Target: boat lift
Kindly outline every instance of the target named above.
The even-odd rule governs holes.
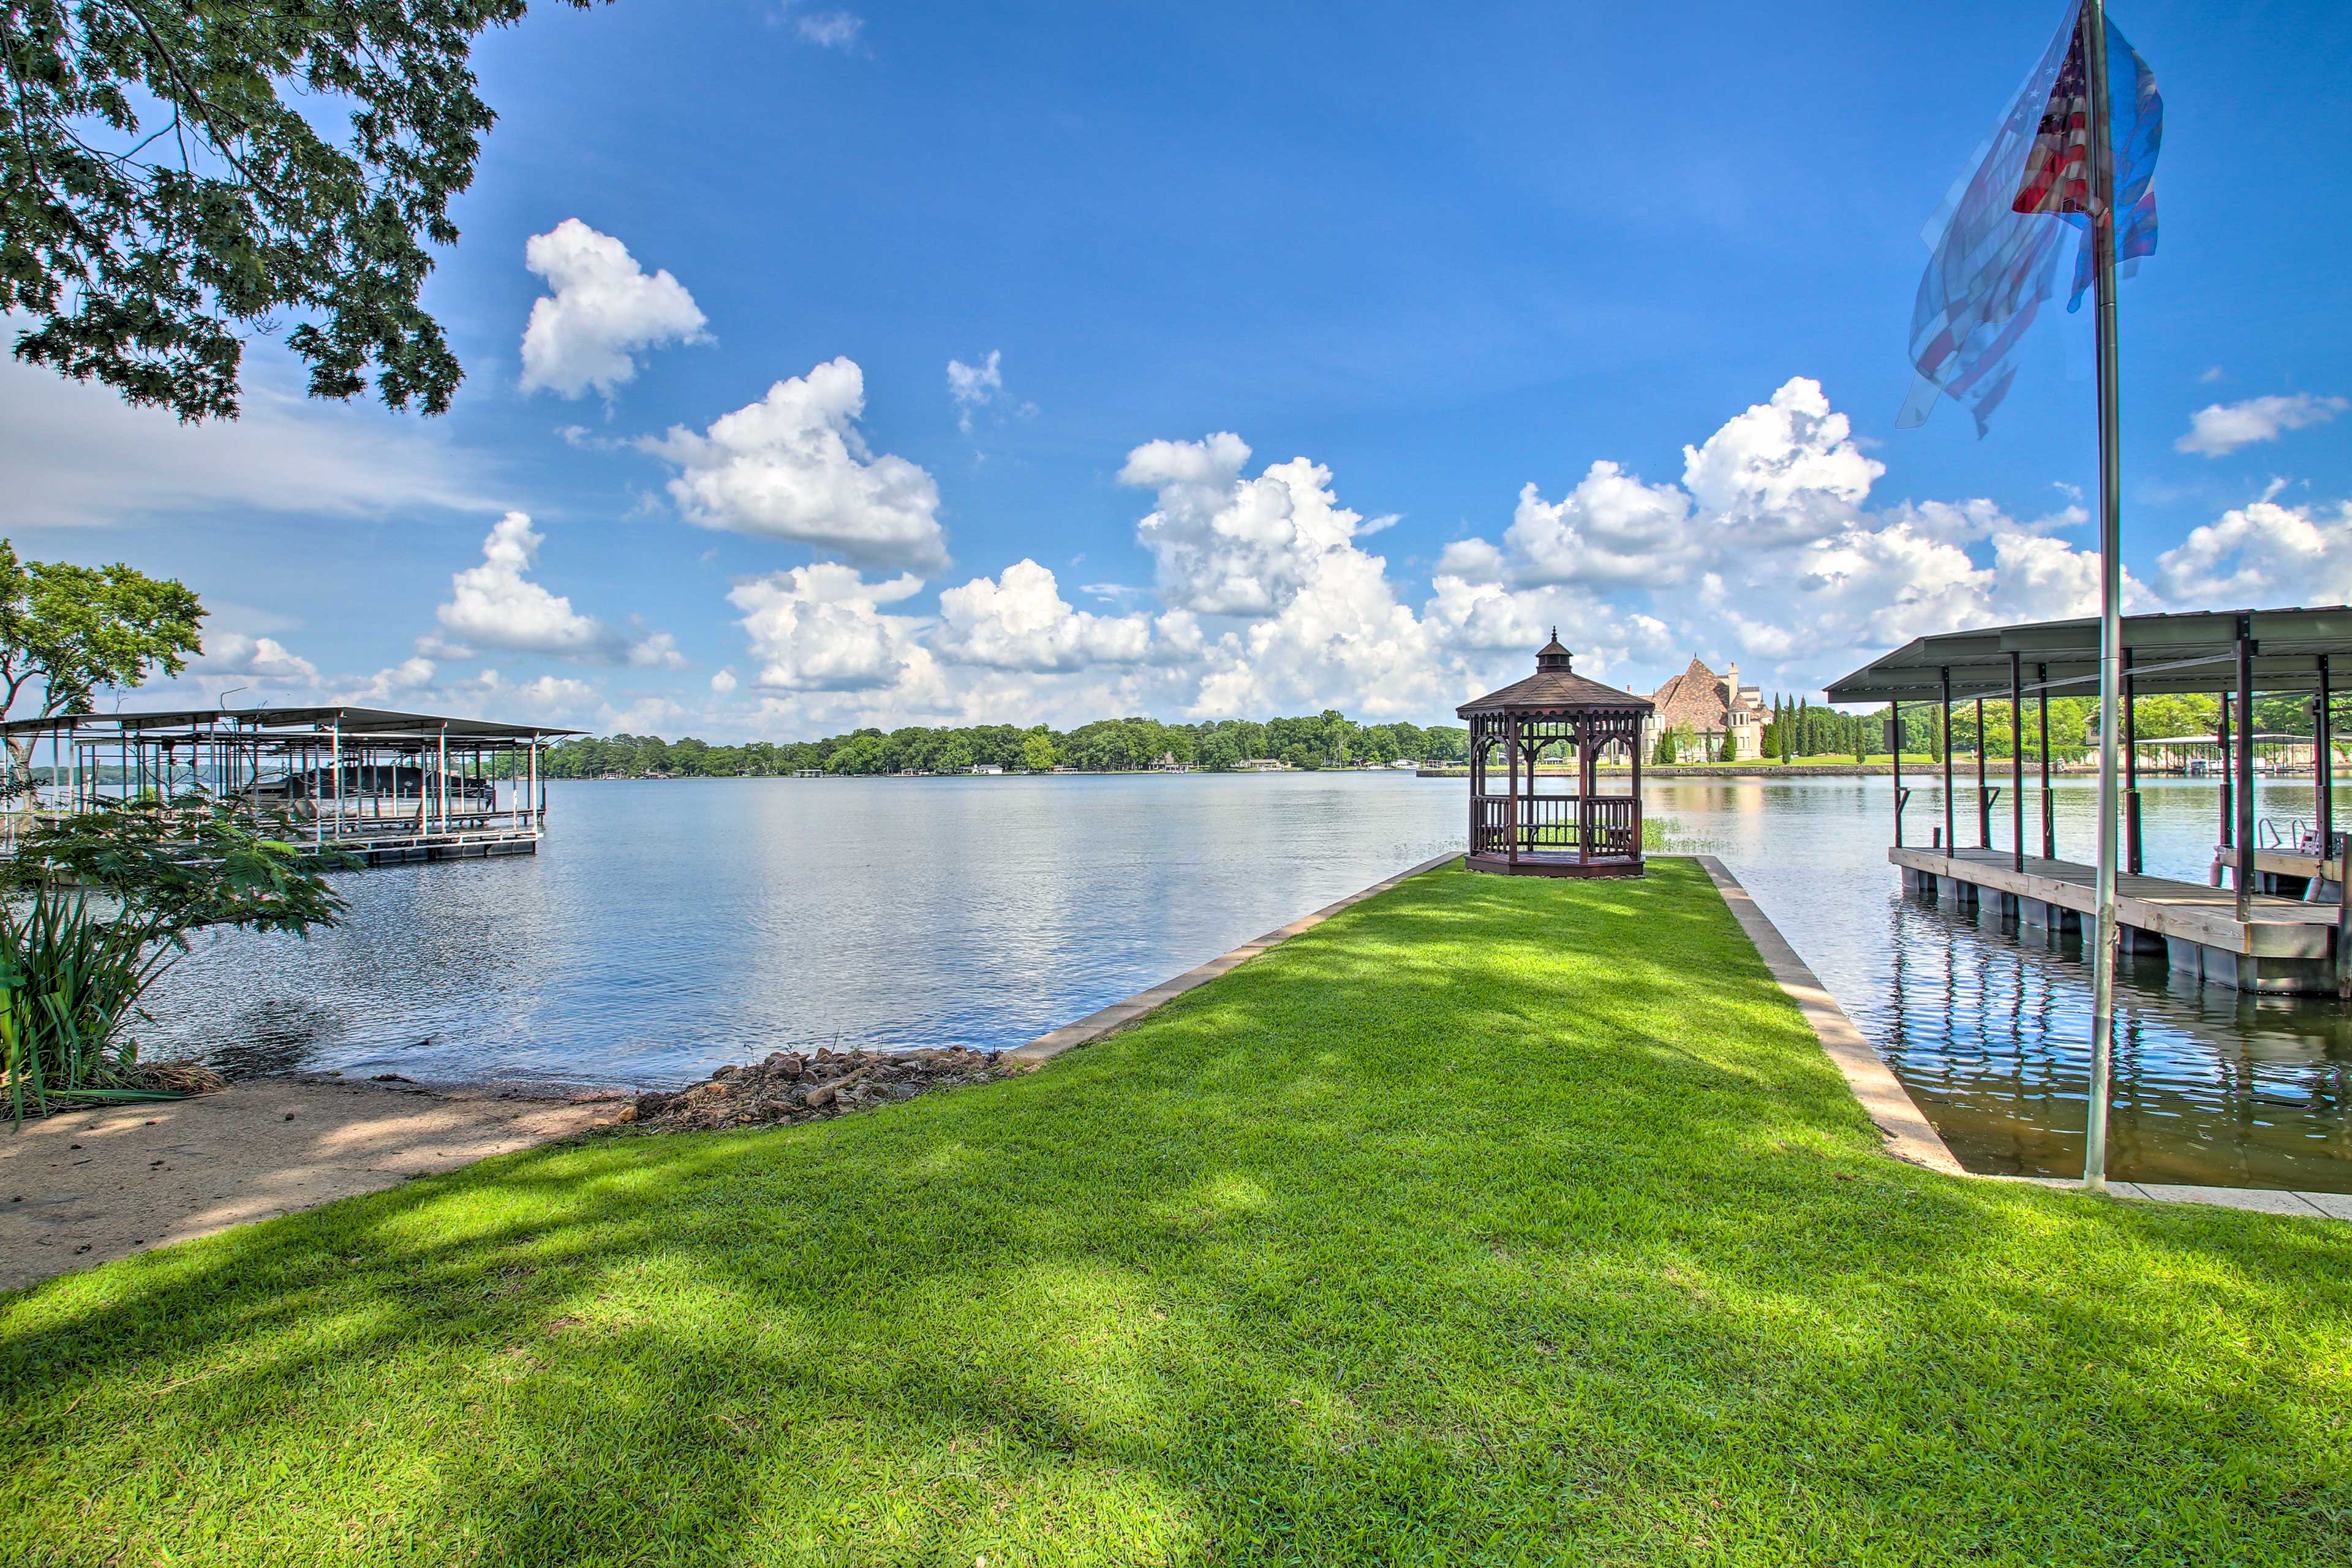
[[[0,735],[32,769],[4,817],[10,840],[27,816],[69,816],[140,800],[165,804],[191,795],[252,812],[253,818],[372,864],[535,853],[546,824],[546,795],[539,754],[544,742],[577,731],[350,706],[271,710],[192,709],[135,713],[72,713],[0,724]]]

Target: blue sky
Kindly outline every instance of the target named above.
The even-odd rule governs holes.
[[[282,357],[258,346],[243,424],[186,431],[16,365],[0,371],[0,434],[19,550],[182,575],[218,610],[205,660],[171,693],[282,702],[325,697],[718,738],[801,738],[859,723],[1253,716],[1327,707],[1427,721],[1522,669],[1555,620],[1590,673],[1645,691],[1696,653],[1771,690],[1805,691],[1917,631],[2079,612],[2093,577],[2073,492],[2095,482],[2086,312],[2042,325],[1987,439],[1956,405],[1897,434],[1923,225],[2058,25],[2057,5],[1109,7],[625,0],[585,14],[550,5],[478,51],[484,94],[501,114],[428,295],[470,373],[445,419],[304,404]],[[2143,606],[2337,602],[2352,596],[2352,292],[2344,138],[2352,13],[2341,5],[2148,3],[2114,10],[2166,93],[2161,249],[2123,289],[2127,560]],[[522,342],[544,300],[537,360]]]

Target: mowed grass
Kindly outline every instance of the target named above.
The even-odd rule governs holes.
[[[2352,1561],[2352,1226],[1939,1177],[1894,1163],[1697,868],[1663,861],[1645,882],[1578,885],[1434,872],[1345,913],[1118,1036],[1024,1079],[782,1132],[596,1140],[524,1154],[51,1282],[0,1302],[5,1426],[0,1559],[78,1563],[2227,1563]]]

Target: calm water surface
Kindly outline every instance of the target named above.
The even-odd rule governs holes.
[[[906,780],[757,780],[554,784],[549,839],[537,858],[378,869],[342,877],[351,921],[308,942],[241,933],[201,940],[159,995],[157,1047],[204,1049],[234,1072],[309,1069],[615,1086],[673,1085],[787,1044],[1011,1046],[1159,981],[1398,869],[1461,846],[1465,784],[1402,775],[1292,774]],[[1979,1171],[2080,1173],[2090,986],[2078,943],[1906,899],[1884,857],[1892,805],[1887,779],[1654,784],[1646,805],[1677,824],[1677,845],[1721,855],[1886,1057],[1962,1159]],[[2352,1191],[2352,1035],[2338,1004],[2169,985],[2160,963],[2140,960],[2118,992],[2124,1029],[2113,1130],[2116,1177]],[[2210,784],[2166,780],[2146,790],[2148,871],[2203,879],[2213,844],[2216,793]],[[2062,856],[2088,859],[2094,786],[2085,779],[2055,786]],[[2263,816],[2308,816],[2309,784],[2264,787]],[[1908,820],[1922,839],[1942,809],[1932,786],[1915,793]]]

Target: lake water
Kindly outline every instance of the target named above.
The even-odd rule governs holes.
[[[236,1074],[295,1069],[619,1087],[675,1085],[789,1044],[1012,1046],[1197,963],[1391,873],[1462,845],[1465,783],[1399,774],[1276,774],[900,780],[754,780],[560,784],[551,786],[551,833],[538,857],[376,869],[340,879],[353,909],[345,928],[308,940],[236,933],[201,939],[156,996],[150,1049],[200,1049]],[[1719,854],[1828,984],[1972,1169],[2079,1174],[2087,1065],[2089,978],[2078,945],[1906,899],[1885,859],[1892,784],[1883,779],[1652,783],[1646,809],[1677,824],[1676,846]],[[2160,963],[2140,963],[2119,989],[2118,1099],[2112,1120],[2116,1177],[2352,1192],[2352,1036],[2339,1004],[2168,986]],[[2144,795],[2149,872],[2203,879],[2214,838],[2215,789],[2207,784],[2152,780]],[[2094,784],[2069,779],[2054,786],[2062,857],[2089,858]],[[2309,784],[2264,786],[2263,816],[2308,816]],[[1941,819],[1933,784],[1912,797],[1914,842]]]

